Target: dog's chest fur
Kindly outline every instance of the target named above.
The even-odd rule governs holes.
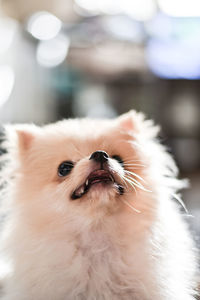
[[[126,243],[124,237],[120,237],[121,233],[114,237],[103,230],[99,229],[87,231],[83,234],[79,234],[75,237],[66,241],[57,242],[37,240],[38,247],[33,246],[36,241],[25,245],[24,244],[19,247],[19,253],[21,248],[28,249],[15,259],[20,263],[16,265],[18,270],[16,281],[21,284],[21,292],[19,286],[15,288],[19,290],[20,299],[36,299],[41,300],[46,299],[53,300],[57,299],[62,300],[92,300],[96,299],[101,300],[107,300],[114,299],[118,300],[143,299],[149,299],[146,291],[152,288],[156,294],[155,286],[153,289],[153,278],[148,274],[153,272],[146,254],[145,241],[133,237],[133,242],[131,247]],[[22,290],[28,291],[29,295],[25,295],[21,298]],[[28,263],[21,266],[21,259]],[[31,252],[31,263],[29,256]]]

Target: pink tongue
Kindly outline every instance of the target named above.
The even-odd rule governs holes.
[[[74,193],[75,197],[81,198],[80,197],[86,192],[87,192],[90,186],[96,183],[105,182],[111,181],[113,179],[110,176],[109,172],[108,172],[104,170],[97,170],[93,172],[92,172],[88,178],[87,182],[87,186],[86,183],[85,183],[78,188]]]
[[[94,171],[89,175],[88,180],[93,183],[93,182],[105,180],[110,180],[110,175],[107,171],[103,170],[97,170],[95,171]]]
[[[89,183],[92,184],[96,183],[101,182],[111,181],[110,177],[106,176],[98,176],[100,177],[95,176],[93,179],[92,176],[89,180]]]
[[[105,178],[101,177],[103,178],[99,178],[92,180],[91,180],[90,184],[98,183],[99,182],[106,181]],[[108,180],[108,179],[107,178],[107,180]]]
[[[95,170],[97,171],[93,171],[91,174],[91,176],[103,176],[101,175],[105,176],[108,176],[109,174],[107,171],[103,170]]]

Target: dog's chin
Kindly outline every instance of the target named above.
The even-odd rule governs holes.
[[[100,182],[91,186],[88,192],[81,197],[78,202],[82,203],[82,204],[87,206],[90,211],[91,208],[93,212],[94,208],[96,210],[101,214],[103,212],[109,211],[110,213],[114,213],[118,207],[120,202],[119,196],[120,197],[122,197],[119,192],[117,186],[113,183],[114,184],[108,183]]]

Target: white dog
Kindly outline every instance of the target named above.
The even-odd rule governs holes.
[[[150,121],[146,121],[142,115],[132,111],[113,120],[70,119],[42,127],[28,125],[8,127],[8,153],[3,157],[9,161],[1,173],[2,178],[9,177],[4,192],[4,203],[9,203],[9,211],[3,231],[2,252],[6,261],[10,262],[12,268],[4,283],[2,300],[189,300],[194,299],[195,289],[196,262],[193,242],[185,223],[173,198],[176,197],[177,190],[183,187],[183,182],[176,179],[177,170],[172,158],[156,139],[158,128]]]

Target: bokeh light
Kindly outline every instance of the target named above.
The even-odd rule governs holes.
[[[53,39],[46,41],[42,41],[38,44],[37,51],[37,55],[36,53],[38,63],[43,66],[46,67],[55,67],[62,63],[65,59],[67,55],[70,43],[69,39],[67,38],[68,37],[63,35],[59,35]]]
[[[53,38],[58,34],[61,29],[62,25],[61,21],[58,18],[48,12],[42,11],[32,15],[29,20],[27,26],[27,30],[36,38],[40,40],[48,40]]]
[[[89,12],[98,14],[102,13],[109,14],[125,14],[130,16],[137,20],[144,21],[148,20],[152,18],[156,11],[156,5],[154,1],[152,0],[103,0],[99,1],[89,0],[76,0],[76,3],[82,8]]]
[[[200,78],[200,18],[176,18],[167,16],[163,14],[159,14],[149,25],[149,29],[150,38],[147,43],[146,52],[146,57],[149,67],[154,74],[160,77],[165,78],[178,79],[176,78],[192,79],[196,79]]]
[[[9,95],[10,96],[14,86],[15,78],[14,72],[12,68],[11,67],[6,65],[2,65],[1,67],[0,65],[0,107],[9,99]]]
[[[200,16],[200,1],[198,0],[158,0],[158,3],[161,10],[165,13],[171,16],[178,17],[193,17]]]
[[[149,43],[147,49],[147,58],[148,64],[151,70],[158,76],[164,78],[169,78],[174,79],[178,78],[191,79],[196,79],[200,78],[200,55],[199,57],[200,49],[200,41],[197,43],[186,44],[176,41],[161,41],[152,39]]]
[[[9,49],[13,41],[14,37],[17,27],[18,24],[17,23],[15,20],[8,18],[1,18],[0,21],[0,55],[1,55],[7,52]]]

